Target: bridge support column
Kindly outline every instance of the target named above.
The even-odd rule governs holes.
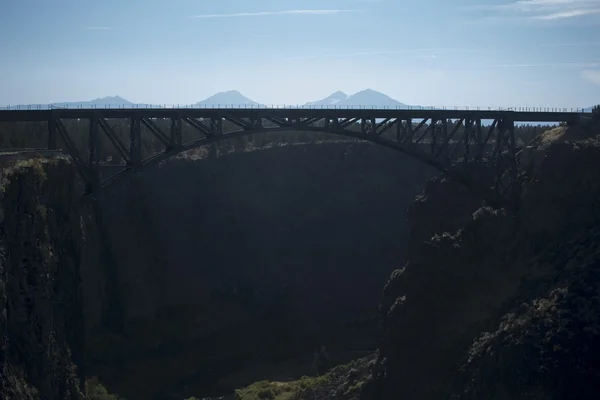
[[[87,171],[88,169],[88,180],[86,183],[86,192],[91,193],[95,191],[99,188],[100,178],[98,160],[98,147],[99,125],[99,120],[97,115],[95,115],[90,118],[89,124],[89,149]]]
[[[48,121],[48,139],[47,146],[48,150],[56,150],[57,148],[57,122],[55,117],[53,115]]]
[[[405,138],[405,143],[412,143],[413,137],[413,123],[412,118],[408,118],[406,124],[406,132],[404,140]]]
[[[137,116],[133,116],[130,121],[130,144],[129,151],[130,153],[129,158],[131,163],[134,168],[139,168],[142,164],[142,158],[141,135],[141,118]]]
[[[482,121],[479,117],[476,121],[476,132],[477,154],[477,161],[479,161],[483,158],[484,150],[484,145],[482,129]]]
[[[395,121],[396,127],[396,141],[397,143],[401,143],[401,140],[404,132],[403,121],[399,118]]]
[[[466,167],[471,160],[470,149],[470,145],[472,138],[472,133],[474,121],[470,118],[465,118],[464,128],[463,133],[463,161]]]
[[[210,129],[211,135],[216,136],[222,135],[223,131],[223,120],[220,118],[212,118],[210,122]]]
[[[449,119],[445,118],[441,120],[441,125],[439,134],[441,138],[438,149],[436,149],[436,153],[432,154],[438,154],[438,157],[445,163],[449,163],[449,154],[448,147],[449,149],[448,126],[448,120]]]
[[[171,122],[171,132],[170,143],[173,148],[176,148],[182,146],[182,121],[181,116],[172,117]]]
[[[506,122],[507,137],[508,157],[508,171],[510,183],[509,192],[509,200],[512,204],[512,206],[516,211],[519,207],[521,194],[521,187],[518,176],[517,153],[517,145],[515,135],[515,122],[512,120]]]
[[[435,154],[436,152],[437,136],[440,134],[438,124],[438,120],[434,117],[433,116],[430,122],[431,135],[432,139],[431,141],[430,150],[431,154]]]

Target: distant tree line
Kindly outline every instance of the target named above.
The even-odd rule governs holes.
[[[286,131],[278,131],[230,138],[219,143],[218,147],[224,147],[232,151],[244,150],[272,145],[295,143],[312,143],[326,141],[348,140],[348,138],[326,132]],[[45,122],[18,122],[16,123],[0,123],[0,149],[21,148],[46,148],[48,144],[48,128]],[[87,152],[89,137],[89,120],[81,119],[79,120],[63,120],[66,129],[83,159],[87,159]],[[100,130],[98,142],[98,159],[113,164],[120,164],[124,161],[107,136]],[[519,145],[525,145],[542,132],[552,127],[548,125],[516,125],[515,134]],[[143,126],[142,131],[142,150],[143,158],[149,157],[164,150],[164,144]],[[117,137],[128,147],[130,130],[128,120],[123,119],[109,121]],[[183,122],[182,132],[184,143],[204,137],[199,131]],[[158,119],[153,122],[164,132],[168,134],[170,130],[170,120]],[[229,121],[223,121],[223,128],[225,132],[235,131],[241,129]],[[456,132],[453,140],[459,141],[463,139],[463,128]],[[457,121],[448,120],[448,132],[453,132]],[[358,123],[349,127],[350,130],[360,132],[362,126]],[[395,135],[393,127],[385,134],[391,137]],[[64,149],[65,145],[59,137],[58,147]],[[487,135],[489,127],[483,126],[483,136]],[[598,107],[594,107],[594,113],[598,115]],[[419,132],[423,132],[428,125],[424,125]],[[265,128],[269,126],[269,121],[264,121]],[[413,127],[418,127],[414,122]]]

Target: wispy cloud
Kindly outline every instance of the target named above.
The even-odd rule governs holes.
[[[537,15],[531,17],[532,19],[545,20],[555,20],[562,19],[571,18],[590,15],[596,14],[600,14],[600,7],[595,9],[575,9],[567,11],[557,12],[547,14]]]
[[[581,41],[583,42],[579,42],[557,43],[550,43],[542,44],[541,47],[577,47],[581,46],[586,47],[600,46],[600,41],[593,42],[587,41]]]
[[[326,59],[331,58],[346,58],[366,56],[379,55],[411,54],[414,54],[416,58],[429,59],[433,59],[437,58],[437,54],[450,52],[453,53],[460,53],[458,52],[466,53],[470,52],[475,53],[483,53],[483,50],[466,48],[462,49],[458,48],[419,48],[417,49],[375,50],[371,50],[359,52],[345,53],[336,53],[318,54],[299,56],[292,56],[285,59],[290,60]]]
[[[509,3],[494,5],[482,5],[475,8],[480,9],[489,9],[487,10],[510,12],[513,18],[523,18],[533,20],[549,21],[569,19],[600,14],[600,0],[518,0]]]
[[[510,64],[495,64],[491,67],[504,68],[591,68],[600,67],[600,63],[570,63],[532,63]]]
[[[119,28],[107,26],[88,26],[84,28],[87,30],[95,30],[104,31],[115,30],[119,30]]]
[[[333,15],[352,12],[357,12],[361,10],[343,9],[297,9],[295,10],[269,11],[253,12],[230,13],[224,14],[202,14],[189,16],[192,18],[227,18],[250,17],[270,16],[281,15]]]
[[[347,53],[337,53],[323,54],[319,54],[300,56],[293,56],[285,59],[292,60],[318,59],[333,58],[339,58],[356,57],[374,55],[398,54],[410,52],[405,50],[378,50],[374,51],[370,51]]]
[[[581,72],[581,76],[585,79],[595,84],[600,85],[600,70],[584,70]]]

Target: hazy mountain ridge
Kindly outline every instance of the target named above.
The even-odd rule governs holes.
[[[357,106],[359,105],[387,107],[391,106],[406,107],[407,105],[396,100],[383,93],[371,89],[367,89],[351,95],[338,91],[323,99],[306,103],[298,107],[345,106]],[[174,105],[157,105],[141,103],[135,103],[119,96],[110,96],[87,101],[64,102],[47,104],[32,104],[9,106],[10,109],[27,108],[67,108],[71,109],[82,108],[127,108],[131,107],[136,108],[150,108],[169,107]],[[271,107],[271,104],[263,104],[255,101],[245,96],[236,89],[217,93],[190,106],[195,107]],[[178,106],[189,106],[191,105],[182,104]]]
[[[272,107],[282,106],[282,104],[264,104],[254,101],[236,90],[229,90],[223,92],[219,92],[193,104],[158,104],[134,103],[118,95],[105,97],[87,101],[59,102],[60,103],[40,104],[10,105],[2,107],[0,109],[31,109],[62,108],[74,109],[83,108],[141,108],[186,107],[219,108]],[[305,103],[304,105],[296,105],[300,108],[351,107],[362,106],[384,108],[398,108],[419,107],[401,102],[381,92],[371,89],[366,89],[350,95],[341,91],[337,91],[322,99]],[[585,112],[592,112],[592,106],[581,110]]]
[[[246,105],[256,106],[260,104],[241,94],[238,90],[231,90],[230,91],[222,92],[217,93],[205,99],[194,104],[196,106],[220,106],[231,105],[236,106],[240,105],[242,106]]]

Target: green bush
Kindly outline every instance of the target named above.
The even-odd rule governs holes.
[[[87,400],[125,400],[125,399],[113,394],[110,394],[106,388],[95,379],[88,379],[85,383],[85,392]]]

